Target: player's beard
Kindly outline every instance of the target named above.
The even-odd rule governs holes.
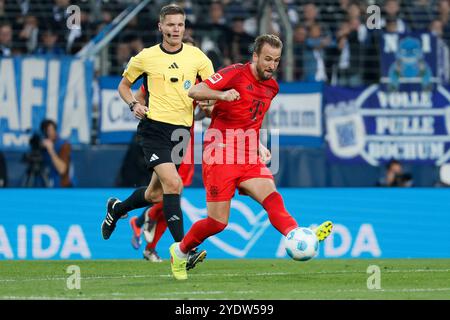
[[[261,69],[257,64],[256,69],[257,73],[259,78],[262,80],[267,80],[271,79],[272,75],[272,73],[271,73],[267,76],[266,74],[265,76],[265,71],[262,67]]]

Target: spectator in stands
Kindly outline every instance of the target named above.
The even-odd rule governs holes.
[[[248,12],[246,7],[244,7],[249,5],[247,4],[253,1],[245,1],[248,3],[243,3],[242,1],[236,0],[221,0],[224,5],[224,11],[226,20],[228,25],[231,25],[236,18],[241,18],[245,19]]]
[[[357,2],[350,2],[347,8],[348,13],[347,18],[347,20],[352,19],[357,19],[361,20],[362,15],[361,10],[362,9],[359,3]]]
[[[400,33],[398,27],[399,24],[398,23],[397,19],[393,17],[388,17],[385,21],[385,26],[384,24],[383,30],[388,33]]]
[[[52,10],[52,12],[53,20],[58,23],[62,26],[65,26],[66,22],[66,18],[69,16],[67,12],[67,8],[70,6],[70,0],[54,0],[54,4]]]
[[[307,29],[311,27],[317,23],[319,23],[318,18],[318,10],[316,6],[313,1],[309,2],[309,1],[304,4],[302,8],[303,10],[303,17],[302,22],[303,24]]]
[[[235,17],[233,21],[232,28],[231,43],[230,41],[231,52],[225,56],[230,57],[230,60],[234,63],[245,63],[249,58],[250,54],[250,50],[253,43],[253,37],[246,33],[244,29],[244,17]]]
[[[295,0],[283,0],[284,4],[285,5],[289,20],[292,26],[293,25],[297,25],[299,22],[299,16],[298,11],[297,4]]]
[[[193,23],[195,23],[197,20],[197,16],[193,6],[193,1],[189,0],[177,0],[176,3],[177,4],[184,9],[186,15],[186,19],[187,19]]]
[[[6,161],[4,156],[1,150],[0,151],[0,187],[6,187],[8,182],[7,177],[7,170]]]
[[[125,42],[119,42],[116,47],[115,58],[115,63],[113,63],[112,68],[112,73],[117,75],[121,75],[125,69],[127,64],[129,60],[132,56],[132,53],[131,48],[129,44]]]
[[[320,24],[316,23],[309,27],[309,32],[307,38],[305,42],[305,48],[303,56],[303,81],[326,81],[327,77],[325,67],[325,49],[332,45],[332,40],[330,36],[326,36],[322,33],[322,29]]]
[[[443,26],[443,37],[449,47],[450,47],[450,0],[440,0],[438,3],[437,8],[438,14],[437,18],[442,22]]]
[[[224,61],[224,57],[223,52],[226,52],[226,47],[230,41],[230,30],[226,25],[226,21],[224,14],[223,4],[218,1],[211,2],[208,12],[208,22],[205,24],[197,24],[196,29],[201,30],[203,35],[203,36],[200,40],[200,46],[202,50],[211,60],[216,71],[226,64],[231,64],[231,60]]]
[[[71,146],[69,142],[58,137],[56,123],[52,120],[47,119],[41,122],[41,131],[44,137],[42,144],[45,149],[44,154],[44,165],[48,168],[49,172],[50,187],[73,187],[73,169],[71,161]]]
[[[377,185],[383,187],[411,187],[413,183],[413,180],[411,175],[407,173],[404,173],[402,164],[398,161],[394,159],[388,162],[386,166],[386,171],[384,176],[378,181]]]
[[[437,77],[441,79],[445,83],[450,82],[450,52],[449,47],[443,38],[444,34],[444,27],[443,23],[440,19],[436,19],[431,22],[429,27],[429,31],[438,38],[439,56],[442,62],[439,67],[437,71]]]
[[[293,49],[294,53],[295,64],[294,79],[299,80],[303,78],[303,55],[305,48],[305,43],[307,36],[307,32],[305,28],[301,25],[297,25],[294,29]]]
[[[406,24],[406,23],[401,17],[399,1],[397,0],[386,0],[386,1],[383,8],[384,10],[381,15],[382,16],[380,24],[382,28],[386,27],[387,21],[391,21],[391,22],[395,20],[396,24],[396,32],[400,33],[404,33],[408,31],[409,30]]]
[[[56,26],[55,31],[58,32],[58,38],[60,42],[64,44],[63,49],[68,53],[73,53],[72,48],[76,42],[78,38],[82,37],[82,31],[81,26],[78,28],[67,28],[67,21],[72,12],[66,10],[71,4],[71,0],[54,0],[54,4],[52,9],[53,15],[53,20],[51,23]],[[81,10],[81,14],[80,19],[86,20],[86,14],[85,10]],[[84,18],[81,17],[84,15]]]
[[[18,37],[19,46],[27,53],[31,53],[35,51],[38,46],[39,42],[39,22],[36,16],[30,15],[24,16],[24,22],[20,31]]]
[[[412,31],[422,32],[426,32],[430,24],[433,19],[433,8],[432,4],[430,0],[415,0],[408,4],[405,8],[405,16],[407,17],[407,21],[408,25]]]
[[[42,32],[42,44],[36,49],[34,53],[36,54],[51,55],[61,55],[65,54],[65,50],[61,47],[59,46],[58,37],[58,33],[53,30],[54,29],[48,28]]]
[[[9,17],[6,15],[5,0],[0,0],[0,19],[2,20],[4,20]]]
[[[319,24],[321,36],[325,39],[332,39],[332,35],[328,26],[328,23],[321,18],[319,8],[316,4],[317,1],[312,1],[306,0],[302,7],[303,13],[301,21],[303,25],[306,29],[309,35],[311,32],[311,27]],[[335,58],[337,55],[335,46],[330,46],[326,45],[321,49],[324,66],[325,70],[325,79],[329,79],[332,72],[332,67],[335,62]]]
[[[434,20],[430,22],[429,27],[429,31],[434,35],[439,38],[442,38],[443,36],[443,26],[444,28],[442,21],[438,19],[434,19]]]
[[[341,86],[348,86],[352,87],[361,86],[363,83],[364,59],[368,42],[368,31],[365,25],[361,23],[360,16],[354,12],[353,14],[349,14],[349,18],[347,22],[344,22],[336,35],[337,45],[339,51],[338,72],[338,84]]]
[[[130,48],[131,54],[131,56],[130,57],[135,55],[137,54],[145,48],[144,44],[142,40],[139,36],[135,35],[133,35],[129,38],[128,39],[128,44]]]
[[[330,19],[329,23],[332,34],[336,34],[341,26],[342,26],[342,24],[348,20],[348,14],[349,10],[348,8],[351,2],[351,0],[339,0],[339,5],[336,7],[330,6],[327,13],[329,14],[330,18]]]
[[[194,38],[194,26],[192,22],[187,19],[185,21],[185,33],[183,33],[187,36]],[[159,39],[159,35],[158,34],[158,38],[156,39]],[[158,43],[159,40],[157,40]]]
[[[7,23],[5,23],[0,25],[0,57],[8,57],[12,55],[12,52],[13,48],[12,49],[13,44],[12,39],[13,41],[13,32],[11,24]]]
[[[210,5],[208,12],[209,12],[208,20],[210,20],[208,22],[213,25],[225,25],[226,21],[224,14],[224,10],[223,5],[220,1],[213,1]]]

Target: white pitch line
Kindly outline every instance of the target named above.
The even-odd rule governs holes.
[[[317,291],[307,290],[301,291],[295,290],[290,292],[297,293],[307,293],[314,294],[314,293],[318,294],[326,292],[335,293],[344,293],[359,292],[364,293],[362,292],[372,293],[381,292],[386,293],[393,292],[391,293],[400,292],[410,292],[408,293],[417,292],[435,292],[450,291],[450,288],[406,288],[402,289],[372,289],[374,290],[366,289],[347,289],[325,290]]]
[[[274,272],[252,273],[231,273],[221,274],[221,276],[230,277],[255,276],[284,276],[291,275],[304,276],[342,274],[366,274],[366,271],[337,270],[335,271],[303,272],[296,273],[292,272]],[[172,274],[166,274],[164,275],[133,275],[111,276],[97,276],[81,277],[82,280],[98,280],[121,279],[144,278],[171,278]],[[445,273],[450,272],[450,269],[406,269],[402,270],[396,269],[391,270],[381,270],[382,273],[432,273],[443,272]],[[13,279],[0,279],[0,283],[5,282],[20,282],[43,281],[56,281],[67,280],[67,277],[50,277],[46,278]],[[217,277],[217,273],[200,273],[198,274],[190,274],[189,277]]]
[[[310,290],[296,290],[290,291],[290,293],[303,294],[321,294],[325,292],[330,294],[339,293],[397,293],[402,292],[406,293],[425,292],[441,292],[450,291],[450,288],[405,288],[403,289],[377,289],[373,290],[365,289],[356,289],[318,290],[314,291]],[[25,300],[25,299],[32,300],[91,300],[102,297],[108,298],[119,299],[120,295],[129,299],[136,299],[141,300],[152,299],[152,297],[146,297],[122,293],[112,293],[110,294],[97,294],[89,295],[89,297],[82,297],[76,296],[72,297],[66,296],[65,297],[53,296],[0,296],[0,300],[4,299]],[[184,292],[162,293],[156,293],[156,296],[191,295],[202,295],[231,294],[244,294],[267,293],[265,290],[254,290],[250,291],[198,291]]]

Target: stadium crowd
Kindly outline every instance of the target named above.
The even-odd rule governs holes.
[[[381,32],[428,31],[443,39],[450,47],[450,0],[318,0],[314,1],[300,0],[284,0],[285,8],[294,31],[295,80],[306,81],[327,81],[344,86],[356,86],[378,81],[379,39]],[[74,54],[125,8],[136,1],[130,0],[75,1],[67,0],[0,0],[0,56],[32,54]],[[238,0],[184,0],[176,2],[184,8],[187,14],[187,34],[192,36],[212,61],[216,69],[233,63],[247,61],[252,41],[257,32],[258,20],[258,0]],[[170,1],[154,0],[131,21],[109,46],[109,74],[121,74],[128,60],[143,48],[159,42],[157,26],[159,8]],[[381,7],[381,29],[367,29],[367,9],[372,3]],[[284,33],[273,3],[268,13],[272,18],[267,30],[283,37]],[[73,4],[80,8],[80,28],[67,28],[66,22],[73,12],[66,9]],[[282,68],[277,78],[283,79]]]

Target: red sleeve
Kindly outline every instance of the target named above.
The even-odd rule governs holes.
[[[147,93],[144,85],[142,84],[140,88],[141,92],[144,93],[145,96]]]
[[[280,89],[277,81],[275,79],[274,81],[276,90],[274,96],[274,97],[278,94]]]
[[[234,77],[242,71],[244,66],[243,64],[234,64],[220,70],[214,74],[204,81],[211,89],[216,90],[222,90],[230,87],[231,81]]]

